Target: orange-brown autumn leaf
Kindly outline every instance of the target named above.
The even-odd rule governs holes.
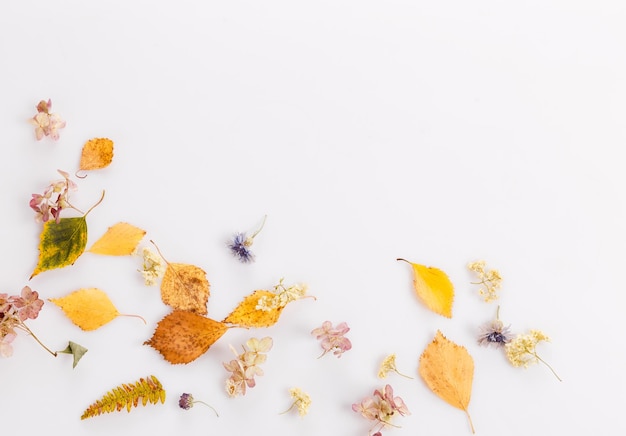
[[[210,293],[210,285],[206,277],[205,271],[194,265],[178,263],[168,263],[166,270],[161,283],[161,298],[164,303],[178,310],[190,311],[202,315],[207,314],[207,303]]]
[[[188,311],[175,310],[160,321],[151,339],[143,343],[159,351],[167,361],[173,364],[189,363],[196,359],[207,351],[211,345],[219,339],[229,328],[225,324]]]
[[[61,298],[54,299],[54,298],[48,300],[61,308],[66,315],[74,324],[87,331],[94,330],[106,324],[116,318],[120,314],[105,292],[96,288],[87,288],[75,291]]]
[[[454,288],[446,273],[437,268],[416,264],[403,259],[397,259],[408,263],[413,267],[414,281],[414,288],[417,295],[429,309],[436,313],[448,318],[452,318],[452,309],[454,297]]]
[[[447,339],[441,332],[437,331],[435,338],[426,348],[419,359],[419,373],[426,384],[435,394],[451,405],[464,411],[468,418],[472,433],[474,433],[474,428],[468,410],[471,397],[474,369],[474,360],[465,348]]]
[[[91,170],[104,168],[112,162],[113,154],[113,141],[107,138],[95,138],[86,142],[83,147],[79,166],[80,170]]]
[[[264,290],[257,290],[245,297],[243,301],[222,321],[226,323],[248,328],[267,327],[273,325],[277,322],[282,311],[285,306],[280,306],[267,310],[257,309],[258,302],[262,297],[273,298],[276,294],[270,291]]]
[[[133,253],[139,243],[147,232],[126,222],[121,222],[110,227],[102,237],[96,241],[88,251],[92,253],[105,255],[118,256],[129,255]]]

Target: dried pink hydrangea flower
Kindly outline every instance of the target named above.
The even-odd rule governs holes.
[[[272,348],[273,342],[271,337],[265,337],[261,339],[252,338],[247,341],[243,353],[238,354],[231,345],[231,350],[238,357],[227,363],[223,363],[224,368],[233,374],[226,380],[226,390],[229,396],[233,397],[246,394],[246,387],[252,388],[256,385],[255,376],[262,376],[265,372],[258,366],[266,361],[266,353]]]
[[[72,208],[81,212],[69,203],[69,192],[77,189],[77,185],[69,177],[68,173],[61,170],[57,170],[64,178],[51,183],[45,190],[43,194],[33,194],[31,199],[29,205],[36,213],[36,220],[39,222],[47,222],[51,217],[55,219],[58,224],[60,217],[61,210],[68,208]]]
[[[388,384],[381,390],[379,389],[375,390],[372,396],[364,398],[360,403],[356,403],[352,405],[352,410],[360,414],[365,418],[371,421],[375,421],[374,427],[370,430],[373,431],[375,428],[378,432],[388,425],[398,427],[391,422],[394,415],[398,414],[402,416],[411,415],[402,398],[394,395],[392,387]]]
[[[350,329],[345,321],[340,323],[335,327],[333,327],[331,321],[324,321],[322,326],[311,331],[311,334],[315,336],[317,340],[321,340],[320,344],[324,351],[319,357],[323,356],[327,353],[331,351],[339,358],[346,351],[350,350],[352,347],[351,341],[344,336]]]
[[[0,294],[0,356],[5,357],[10,357],[13,352],[11,344],[16,337],[18,330],[22,330],[28,333],[43,346],[26,325],[24,321],[28,319],[36,319],[44,303],[39,297],[37,291],[32,291],[30,287],[26,286],[22,290],[20,295],[14,295],[10,296],[5,293]],[[44,346],[49,352],[54,353]]]
[[[28,121],[35,126],[35,132],[37,140],[41,140],[45,136],[49,136],[54,140],[59,140],[59,130],[65,127],[66,123],[58,114],[50,113],[52,104],[50,98],[47,102],[42,99],[36,107],[38,112]]]

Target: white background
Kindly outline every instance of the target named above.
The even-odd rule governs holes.
[[[470,435],[465,415],[434,396],[417,376],[417,359],[438,329],[473,355],[476,367],[470,411],[478,435],[622,434],[626,400],[623,299],[625,220],[623,150],[626,133],[626,7],[622,1],[324,1],[21,1],[4,1],[0,7],[0,162],[2,221],[0,228],[0,292],[17,293],[27,283],[47,300],[86,286],[105,290],[121,313],[141,314],[148,322],[122,316],[94,332],[82,332],[50,302],[29,326],[53,349],[63,349],[70,339],[90,349],[73,371],[70,356],[51,357],[23,333],[14,341],[14,356],[0,360],[0,413],[2,432],[83,434],[278,434],[363,436],[370,425],[349,407],[386,382],[375,377],[381,359],[396,352],[399,369],[416,377],[413,381],[392,375],[387,380],[413,413],[384,434]],[[115,222],[127,221],[148,231],[142,246],[154,239],[169,261],[196,264],[205,270],[211,285],[208,316],[222,320],[248,292],[273,286],[283,276],[286,283],[304,282],[318,299],[293,302],[271,329],[229,330],[206,354],[188,365],[171,365],[144,343],[169,309],[160,301],[158,287],[146,288],[138,272],[139,257],[110,258],[86,253],[72,266],[28,279],[36,264],[39,230],[27,201],[57,177],[57,168],[75,173],[83,143],[96,136],[116,141],[112,166],[89,174],[71,200],[86,209],[106,190],[105,201],[88,216],[89,246]],[[512,368],[502,353],[476,345],[476,327],[495,316],[496,305],[481,301],[465,264],[482,258],[504,275],[500,316],[516,333],[539,328],[553,339],[538,350],[563,378],[560,384],[545,367]],[[265,334],[275,338],[261,377],[245,397],[229,399],[223,389],[227,373],[220,363],[232,358],[228,347]],[[82,411],[112,387],[155,374],[168,392],[167,403],[80,421]],[[457,288],[452,320],[429,312],[413,295],[410,268],[396,257],[444,269]],[[316,359],[322,349],[309,332],[326,320],[348,322],[353,349],[339,359],[331,355]],[[49,99],[67,123],[59,141],[37,140],[28,122],[39,99]],[[224,245],[232,232],[253,230],[267,213],[267,224],[252,246],[258,260],[252,265],[239,264]],[[291,404],[287,390],[295,385],[310,393],[313,403],[308,416],[278,415]],[[178,396],[186,391],[216,407],[219,418],[201,404],[186,412],[177,407]]]

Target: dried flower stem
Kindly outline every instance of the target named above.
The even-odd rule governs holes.
[[[96,207],[103,201],[105,195],[105,191],[103,189],[102,193],[101,198],[85,213],[84,212],[84,217],[85,217]],[[79,209],[77,209],[72,206],[70,206],[77,210]]]
[[[57,352],[53,351],[44,344],[39,339],[28,327],[25,323],[21,322],[17,327],[23,330],[33,337],[34,340],[48,352],[55,357],[57,357]]]
[[[547,366],[557,379],[561,382],[563,381],[558,375],[552,367],[544,360],[535,353],[534,352],[534,357],[538,359],[537,360],[541,362],[545,365]]]
[[[215,408],[214,408],[208,404],[203,401],[198,400],[194,400],[193,403],[199,403],[204,405],[212,409],[213,410],[217,417],[219,417],[219,415]]]

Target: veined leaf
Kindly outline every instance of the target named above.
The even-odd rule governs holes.
[[[106,324],[116,318],[120,314],[105,292],[96,288],[79,289],[71,293],[64,297],[56,299],[50,299],[48,300],[60,307],[71,321],[82,329],[88,331],[94,330]]]
[[[417,295],[429,309],[436,313],[448,318],[452,318],[452,309],[454,297],[454,288],[446,273],[437,268],[416,264],[403,259],[397,259],[408,263],[413,267],[414,281],[414,288]]]
[[[44,271],[68,266],[73,264],[84,251],[87,241],[87,225],[85,217],[62,218],[57,224],[54,220],[47,221],[44,225],[40,237],[38,263],[30,278],[31,278]]]
[[[104,168],[112,162],[113,154],[113,141],[107,138],[95,138],[86,142],[83,147],[79,166],[80,170],[91,170]]]
[[[143,344],[149,345],[161,353],[166,360],[173,364],[189,363],[196,359],[207,351],[211,345],[219,339],[229,328],[225,324],[189,311],[176,310],[166,316],[158,323],[152,338]]]
[[[241,303],[223,320],[224,323],[236,325],[240,327],[254,328],[261,327],[268,327],[274,325],[278,320],[282,311],[285,306],[279,306],[268,310],[256,309],[262,296],[269,299],[277,296],[273,292],[265,290],[257,290],[245,297]]]
[[[68,346],[63,350],[56,352],[58,353],[73,354],[73,368],[75,368],[77,364],[84,355],[88,350],[84,347],[79,344],[69,341]]]
[[[128,223],[121,222],[110,227],[102,237],[94,243],[88,251],[95,254],[117,256],[130,255],[136,248],[139,243],[146,233],[146,231],[138,228]]]
[[[190,311],[202,315],[207,314],[207,303],[210,293],[210,285],[206,277],[205,271],[194,265],[178,263],[168,263],[166,270],[161,283],[161,297],[163,302],[177,310],[181,310]]]
[[[81,416],[81,420],[111,412],[120,411],[125,408],[129,413],[132,407],[137,407],[140,401],[143,406],[149,404],[165,403],[166,392],[160,382],[154,375],[144,378],[140,378],[139,382],[128,384],[123,384],[111,390],[99,400],[88,407]]]
[[[438,330],[435,337],[426,348],[419,359],[419,374],[431,391],[449,404],[464,411],[468,418],[472,433],[474,433],[474,428],[468,410],[471,397],[474,369],[474,360],[464,347],[460,346],[449,340]]]

